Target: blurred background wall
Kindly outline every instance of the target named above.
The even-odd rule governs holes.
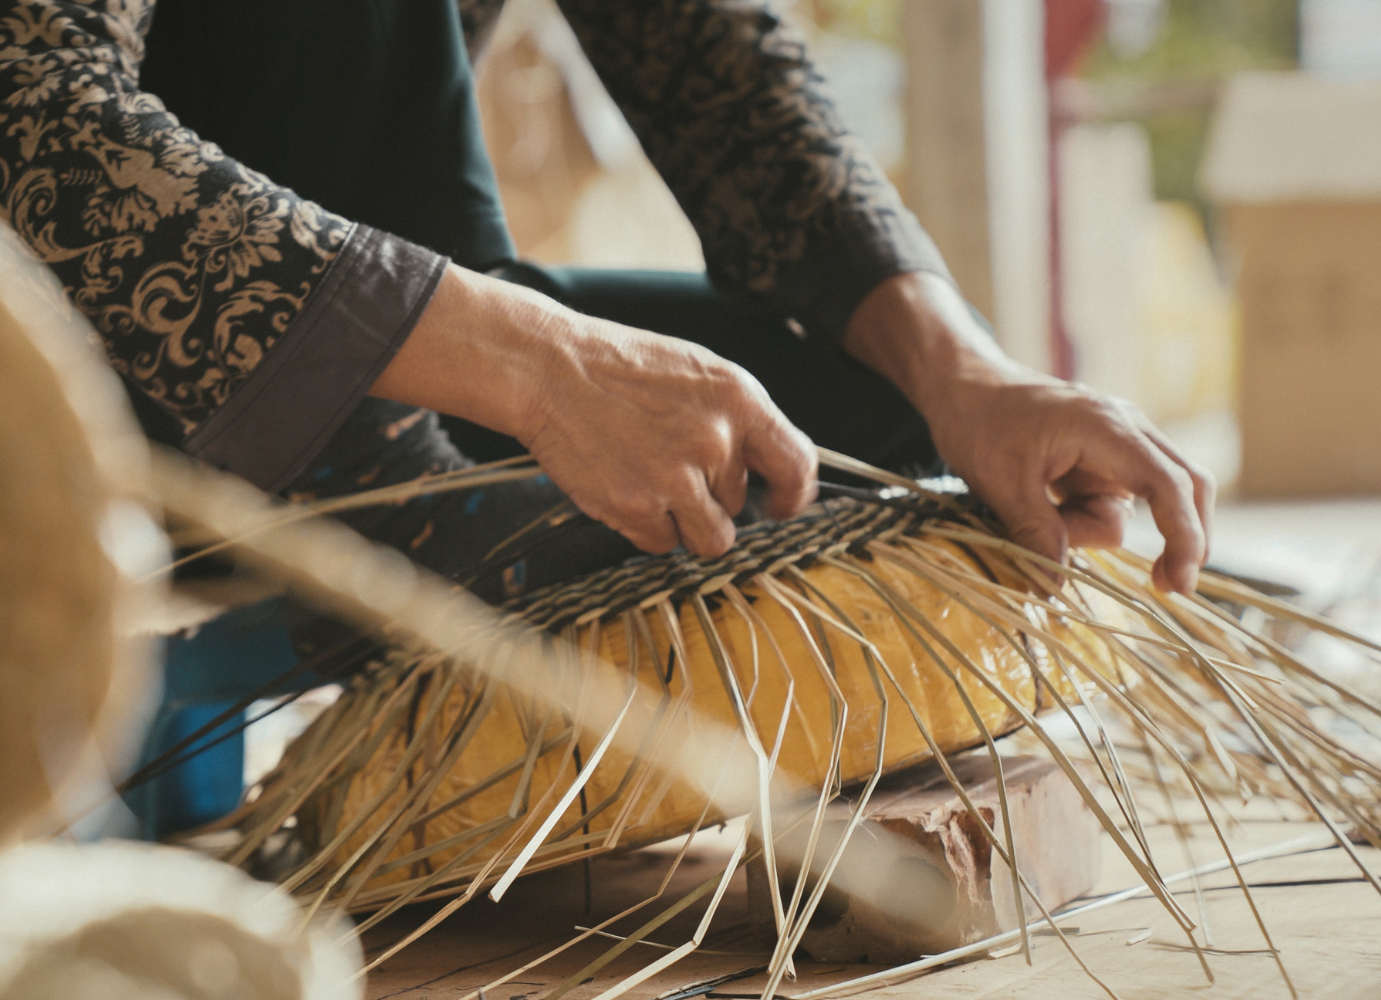
[[[989,317],[1008,352],[1031,365],[1134,400],[1186,450],[1249,495],[1381,493],[1381,228],[1381,0],[794,0],[777,6],[804,29],[845,114],[940,245],[966,295]],[[695,235],[602,87],[551,0],[510,0],[480,73],[482,109],[509,216],[521,253],[544,262],[695,269],[704,266]]]

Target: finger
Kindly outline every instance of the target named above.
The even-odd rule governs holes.
[[[1134,510],[1131,500],[1119,494],[1102,493],[1072,497],[1059,505],[1059,514],[1065,524],[1070,545],[1094,548],[1115,548],[1122,545],[1125,530]]]
[[[1194,485],[1188,472],[1137,429],[1127,427],[1126,432],[1100,439],[1089,446],[1089,456],[1097,467],[1108,470],[1106,474],[1136,495],[1146,499],[1157,527],[1165,541],[1164,550],[1153,566],[1153,581],[1159,589],[1190,593],[1197,584],[1198,569],[1206,555],[1206,543],[1202,521],[1195,503]]]
[[[731,548],[737,531],[727,512],[710,493],[702,476],[696,475],[678,494],[672,505],[671,519],[679,530],[681,543],[691,552],[701,557],[718,557]]]
[[[710,494],[731,518],[737,516],[743,509],[746,503],[748,484],[748,472],[740,457],[736,456],[727,467],[711,478],[707,476]]]
[[[1050,492],[1057,505],[1068,500],[1099,495],[1119,495],[1130,498],[1131,494],[1112,480],[1081,467],[1076,467],[1050,484]]]
[[[1027,475],[1011,482],[1006,488],[988,492],[985,499],[1006,528],[1010,539],[1017,544],[1049,559],[1062,564],[1066,561],[1069,543],[1067,530],[1059,511],[1049,498],[1041,475]]]
[[[620,533],[639,549],[652,554],[664,554],[676,548],[681,542],[677,525],[664,509],[660,516],[644,516],[625,522],[615,518],[603,517],[596,518],[608,527]]]
[[[769,488],[765,511],[770,519],[783,519],[795,516],[816,498],[817,451],[806,435],[789,423],[779,411],[768,414],[743,437],[742,454],[746,466],[759,474],[767,481]]]
[[[1201,566],[1207,561],[1211,536],[1217,489],[1216,478],[1207,469],[1184,457],[1162,431],[1148,420],[1143,420],[1142,430],[1160,450],[1188,473],[1193,484],[1195,506],[1199,515],[1205,542]]]

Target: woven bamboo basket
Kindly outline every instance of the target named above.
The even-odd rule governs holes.
[[[568,852],[585,854],[593,844],[628,847],[660,841],[725,818],[696,787],[652,774],[650,749],[660,741],[694,739],[683,718],[731,732],[740,728],[775,756],[784,778],[804,788],[859,785],[879,769],[885,774],[932,758],[932,743],[946,754],[967,749],[1020,727],[1023,715],[1054,707],[1055,698],[1076,699],[1075,681],[1027,644],[914,568],[917,558],[936,559],[962,574],[1004,575],[1013,592],[1036,596],[1008,564],[948,540],[917,541],[926,523],[953,523],[961,508],[953,501],[885,504],[841,497],[794,521],[750,529],[724,560],[642,559],[530,597],[512,608],[526,623],[561,635],[574,660],[553,654],[545,679],[578,703],[581,659],[595,658],[613,666],[659,707],[653,718],[623,723],[638,731],[634,746],[608,748],[541,848],[546,865]],[[416,684],[415,692],[375,718],[363,740],[374,749],[305,801],[297,816],[309,845],[334,850],[325,867],[337,870],[361,849],[378,846],[393,816],[415,813],[407,833],[396,842],[358,893],[357,905],[368,906],[420,885],[473,877],[504,850],[492,821],[509,813],[515,795],[537,803],[568,782],[597,743],[573,737],[571,721],[524,697],[519,684],[489,698],[481,675],[438,668],[369,673],[291,752],[280,773],[289,780],[303,754],[399,683]],[[1082,625],[1054,617],[1047,627],[1111,674],[1113,664]],[[437,753],[465,726],[465,747],[444,769],[436,767]],[[879,681],[894,687],[895,708],[886,715],[874,689]],[[965,661],[981,673],[967,676]]]

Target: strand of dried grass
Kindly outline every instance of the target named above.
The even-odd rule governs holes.
[[[221,538],[215,532],[184,526],[172,533],[171,539],[178,548],[193,549],[190,553],[148,574],[146,579],[153,579],[170,573],[179,567],[247,542],[256,535],[312,519],[367,507],[401,503],[424,496],[535,477],[542,474],[540,467],[528,456],[518,456],[446,472],[426,475],[405,482],[318,501],[290,502],[279,504],[277,516],[262,518],[255,526],[232,538]]]
[[[1023,890],[1047,920],[1050,914],[1021,873],[1010,835],[1001,842],[986,818],[971,800],[967,790],[956,776],[945,754],[922,721],[918,709],[874,646],[879,665],[905,702],[918,729],[930,748],[934,758],[940,765],[947,781],[995,851],[1008,867],[1014,880],[1014,900],[1019,903]],[[1057,936],[1086,974],[1112,997],[1117,996],[1085,963],[1060,928],[1052,923]],[[994,760],[997,767],[999,796],[1004,805],[1003,812],[1007,830],[1012,829],[1005,804],[1005,782],[1001,780],[1000,760]],[[1024,920],[1020,924],[1018,932],[1026,959],[1030,962],[1029,938]],[[973,716],[984,733],[989,751],[995,757],[990,733],[975,712]],[[835,564],[871,579],[871,575],[836,559]],[[972,705],[956,678],[952,678],[970,710]],[[763,997],[774,995],[764,989]]]
[[[1293,986],[1290,982],[1288,974],[1280,962],[1278,953],[1271,942],[1269,934],[1257,911],[1245,882],[1239,879],[1240,883],[1249,905],[1256,916],[1258,926],[1276,959],[1281,973],[1293,994],[1294,990]],[[1050,685],[1047,677],[1036,662],[1034,658],[1030,658],[1031,669],[1051,691],[1053,696],[1059,703],[1060,708],[1069,717],[1075,720],[1076,728],[1082,732],[1082,728],[1078,725],[1078,721],[1063,700],[1054,686]],[[1212,981],[1213,977],[1211,971],[1208,966],[1206,957],[1193,935],[1193,926],[1186,915],[1181,924],[1189,937],[1190,945],[1195,951],[1208,978]],[[1159,877],[1149,846],[1144,837],[1138,836],[1147,865]],[[1055,649],[1064,644],[1054,640],[1053,636],[1043,635],[1042,639],[1054,656],[1059,657]],[[1209,820],[1215,826],[1215,831],[1219,833],[1221,843],[1226,848],[1226,841],[1222,839],[1221,834],[1212,815],[1208,810],[1205,802],[1205,810]],[[970,604],[963,595],[952,592],[956,600],[965,605]],[[1139,833],[1140,829],[1139,823],[1132,822],[1132,828],[1134,832]],[[1149,731],[1144,727],[1139,730],[1144,737],[1149,737]],[[1133,811],[1128,817],[1130,821],[1136,815]],[[1114,791],[1113,784],[1109,782],[1109,789]],[[1187,775],[1192,783],[1192,775]]]

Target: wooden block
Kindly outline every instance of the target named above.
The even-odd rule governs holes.
[[[943,951],[1017,925],[1010,873],[937,766],[931,765],[888,778],[876,791],[801,942],[800,951],[817,962],[899,963]],[[1029,756],[1002,759],[1019,868],[1047,908],[1054,908],[1091,890],[1097,881],[1101,862],[1101,825],[1054,762]],[[952,766],[975,805],[1000,838],[1005,835],[993,766],[985,754],[955,758]],[[762,935],[775,933],[766,872],[761,860],[748,867],[749,904],[755,929]],[[813,867],[816,871],[844,833],[850,807],[839,801],[830,806]],[[778,840],[783,855],[800,856],[808,831],[805,824]],[[783,901],[790,900],[798,871],[783,866],[778,878]],[[1039,915],[1027,898],[1027,919]]]

